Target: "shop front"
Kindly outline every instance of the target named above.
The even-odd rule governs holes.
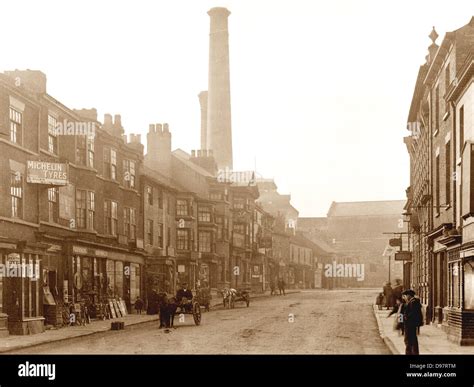
[[[40,333],[44,331],[44,321],[42,304],[43,290],[42,262],[45,254],[45,247],[40,244],[28,244],[23,241],[5,239],[0,242],[0,335],[4,334],[23,335]]]
[[[444,310],[447,317],[446,331],[450,340],[461,345],[474,345],[474,246],[471,242],[469,245],[461,248],[454,249],[448,252],[448,295],[447,306]]]

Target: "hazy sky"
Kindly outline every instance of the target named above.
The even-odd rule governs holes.
[[[467,24],[474,13],[474,1],[445,1],[423,0],[412,1],[296,0],[183,0],[179,1],[151,0],[116,1],[90,0],[71,1],[1,0],[0,5],[0,34],[1,44],[0,71],[25,68],[41,70],[48,76],[48,93],[71,108],[96,108],[102,121],[104,113],[120,114],[127,133],[142,133],[143,142],[149,123],[168,122],[173,135],[173,148],[199,149],[200,127],[199,91],[207,89],[209,17],[206,12],[213,6],[226,6],[232,13],[229,20],[231,85],[234,164],[235,169],[253,169],[255,161],[258,174],[275,178],[281,193],[291,193],[293,203],[302,216],[325,216],[332,201],[404,199],[409,180],[408,156],[403,142],[409,106],[418,69],[425,59],[432,26],[436,26],[439,44],[446,33]]]

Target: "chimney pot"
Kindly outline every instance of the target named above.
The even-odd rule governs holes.
[[[104,114],[104,125],[112,125],[112,118],[111,114]]]
[[[149,133],[154,133],[156,131],[155,128],[155,124],[149,124]]]
[[[156,124],[156,132],[161,133],[162,131],[162,124]]]
[[[169,127],[168,123],[164,123],[163,126],[163,132],[168,133],[169,133]]]
[[[114,118],[114,125],[117,127],[122,127],[121,119],[121,115],[117,114],[116,114]]]

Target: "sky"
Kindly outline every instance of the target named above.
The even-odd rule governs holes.
[[[155,0],[72,0],[68,1],[0,0],[0,38],[3,50],[0,59],[0,71],[19,69],[42,70],[47,76],[49,94],[71,108],[96,108],[102,121],[104,113],[121,114],[126,133],[141,133],[144,143],[149,123],[169,123],[173,138],[173,147],[189,151],[200,147],[200,110],[197,94],[207,88],[208,74],[209,17],[206,11],[219,5],[229,9],[230,59],[234,170],[256,170],[258,175],[275,179],[281,194],[291,193],[293,205],[300,211],[300,216],[325,216],[332,201],[403,200],[409,183],[409,159],[403,140],[408,133],[406,126],[409,107],[419,66],[424,63],[432,27],[437,27],[439,45],[446,33],[467,24],[474,14],[474,1],[404,0],[395,1],[355,0],[179,0],[175,1]]]

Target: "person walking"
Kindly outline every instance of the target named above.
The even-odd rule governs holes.
[[[284,278],[280,278],[278,281],[278,286],[280,295],[286,295],[285,292],[285,283],[283,279]]]
[[[392,289],[391,284],[392,283],[388,282],[384,285],[383,290],[384,298],[385,302],[384,306],[388,309],[387,310],[393,307],[392,302]]]
[[[144,307],[144,301],[138,296],[137,295],[135,302],[135,308],[137,312],[137,314],[142,314],[142,311]]]
[[[270,282],[270,286],[271,294],[269,295],[273,296],[275,294],[276,296],[275,281],[273,278]]]
[[[419,327],[423,325],[423,320],[422,309],[421,304],[419,299],[415,297],[415,292],[410,289],[403,292],[402,293],[406,304],[404,310],[404,323],[405,335],[404,340],[406,347],[406,355],[419,355],[419,348],[417,336],[417,332]]]
[[[394,314],[396,314],[396,318],[394,322],[394,330],[398,331],[400,335],[404,335],[404,321],[405,303],[401,295],[396,300],[395,304],[392,310],[387,317],[388,318]]]

